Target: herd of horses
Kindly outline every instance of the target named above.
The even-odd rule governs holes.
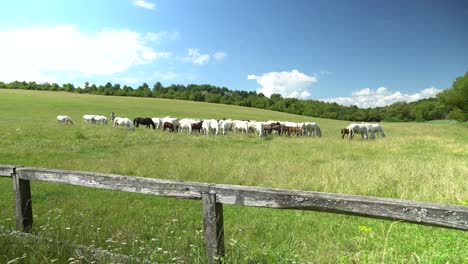
[[[253,132],[261,139],[266,135],[274,134],[292,136],[290,135],[303,136],[314,136],[321,137],[322,133],[320,127],[314,122],[308,122],[298,123],[294,122],[270,120],[265,122],[246,120],[237,120],[225,119],[221,120],[209,119],[205,120],[186,118],[181,119],[169,116],[162,118],[137,117],[132,120],[125,117],[116,117],[112,111],[110,118],[114,128],[121,126],[131,129],[138,128],[141,124],[147,128],[167,130],[170,132],[187,132],[191,135],[193,132],[202,133],[207,136],[211,133],[217,136],[220,132],[224,135],[230,132],[242,133],[246,135]],[[382,137],[386,137],[383,128],[380,124],[363,123],[357,124],[351,124],[341,130],[342,139],[346,137],[350,140],[354,138],[355,134],[361,134],[361,139],[368,139],[368,132],[371,136],[371,139],[375,139],[376,134]],[[101,115],[89,115],[83,115],[83,121],[87,123],[108,125],[108,118]],[[60,114],[57,118],[57,123],[62,124],[69,124],[73,125],[73,120],[68,116]]]
[[[114,127],[125,125],[130,128],[139,127],[139,125],[145,125],[147,128],[167,130],[171,132],[181,132],[185,131],[191,134],[194,132],[202,133],[205,135],[222,133],[224,135],[230,132],[234,132],[247,134],[254,132],[261,139],[263,139],[264,135],[274,134],[291,136],[293,134],[297,136],[307,135],[308,136],[321,136],[321,131],[318,125],[312,122],[304,123],[282,122],[270,120],[271,121],[262,122],[247,120],[237,120],[225,119],[221,120],[209,119],[205,120],[186,118],[180,119],[168,116],[163,118],[147,118],[138,117],[134,119],[132,124],[127,120],[125,124],[122,125],[121,118],[117,117],[114,118]]]

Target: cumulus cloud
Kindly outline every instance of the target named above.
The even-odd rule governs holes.
[[[187,50],[187,54],[188,53],[186,57],[182,58],[182,61],[191,63],[197,65],[202,65],[208,63],[211,57],[211,55],[207,54],[201,54],[198,49],[194,48],[190,48]]]
[[[0,81],[8,82],[19,80],[42,82],[56,82],[59,76],[91,76],[126,72],[132,66],[150,63],[157,59],[170,57],[171,53],[155,51],[149,44],[145,36],[137,32],[127,30],[107,29],[92,33],[82,31],[75,25],[58,25],[56,26],[38,26],[12,29],[5,31],[0,31],[0,39],[9,41],[0,41]]]
[[[329,102],[336,102],[336,103],[349,106],[350,105],[355,105],[362,108],[375,107],[381,107],[392,104],[396,102],[411,102],[423,99],[434,97],[442,90],[440,90],[434,87],[430,87],[413,94],[405,94],[398,91],[394,92],[389,91],[386,87],[380,87],[375,90],[368,88],[362,89],[357,91],[353,91],[351,97],[340,97],[325,99],[321,99],[322,101]]]
[[[155,4],[147,1],[142,0],[138,0],[134,1],[135,2],[133,3],[137,6],[147,9],[151,10],[155,10]]]
[[[166,80],[175,80],[181,76],[182,75],[181,73],[177,73],[172,71],[164,72],[159,72],[159,71],[154,73],[154,77],[159,79]]]
[[[227,55],[225,52],[219,51],[217,53],[216,51],[213,55],[213,58],[217,61],[223,60]]]
[[[171,32],[163,31],[164,32],[153,33],[155,32],[150,32],[145,34],[144,38],[145,40],[158,42],[163,39],[176,40],[180,39],[180,33],[176,31]]]
[[[217,61],[220,61],[224,59],[227,55],[225,52],[221,51],[216,52],[213,54],[204,54],[200,53],[199,49],[195,48],[188,48],[187,51],[187,56],[186,56],[181,59],[184,63],[185,62],[191,63],[195,65],[203,65],[209,63],[212,58]]]
[[[282,72],[271,72],[265,73],[259,76],[255,75],[248,75],[248,80],[256,80],[261,87],[261,88],[257,90],[258,93],[262,93],[266,96],[270,97],[274,93],[280,94],[284,97],[291,98],[291,97],[305,99],[309,98],[311,94],[310,95],[309,87],[314,83],[318,81],[317,76],[309,76],[296,70],[293,70],[289,72],[284,71]]]

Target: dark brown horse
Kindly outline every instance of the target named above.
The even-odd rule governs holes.
[[[163,131],[166,131],[164,130],[169,129],[170,132],[174,132],[175,130],[174,125],[172,123],[168,122],[164,122],[163,127]]]
[[[348,135],[348,137],[349,137],[350,132],[348,128],[345,128],[341,129],[341,131],[342,138],[343,140],[345,136]]]
[[[281,135],[282,133],[282,127],[280,123],[278,122],[274,123],[273,124],[272,122],[271,127],[272,132],[273,130],[277,131],[278,135]]]
[[[201,121],[197,123],[192,123],[191,125],[192,133],[195,130],[197,130],[199,134],[201,132],[203,121]]]

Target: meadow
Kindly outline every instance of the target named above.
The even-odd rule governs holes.
[[[184,101],[144,98],[99,96],[95,95],[13,90],[0,90],[0,164],[17,165],[110,173],[176,180],[256,186],[363,195],[463,205],[468,205],[468,127],[462,124],[438,123],[382,123],[387,137],[364,141],[358,139],[351,141],[341,140],[340,129],[350,122],[314,118],[251,108]],[[224,207],[226,263],[468,263],[468,232],[396,222],[324,213],[228,206]],[[200,202],[36,182],[32,182],[34,225],[33,234],[103,249],[161,263],[206,263]],[[253,135],[210,136],[177,134],[142,128],[131,130],[82,123],[82,114],[101,114],[107,116],[112,112],[121,117],[192,117],[196,118],[305,121],[317,122],[322,130],[322,138],[268,136],[262,141]],[[30,242],[6,235],[15,225],[11,179],[0,178],[0,263],[92,263],[98,261],[92,254],[81,256],[72,248],[62,244]],[[60,114],[69,115],[76,123],[72,126],[57,125],[55,117]]]

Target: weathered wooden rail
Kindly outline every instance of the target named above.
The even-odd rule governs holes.
[[[223,204],[231,204],[282,209],[289,209],[327,212],[390,220],[395,220],[419,224],[463,230],[468,231],[468,206],[432,203],[394,199],[342,194],[267,188],[243,186],[174,181],[149,178],[89,172],[58,170],[5,165],[0,165],[0,176],[12,178],[15,198],[16,218],[17,228],[24,231],[29,231],[33,224],[32,203],[30,185],[30,181],[42,181],[56,183],[61,183],[95,188],[115,190],[153,195],[202,200],[203,210],[204,236],[210,263],[218,262],[224,254]]]

